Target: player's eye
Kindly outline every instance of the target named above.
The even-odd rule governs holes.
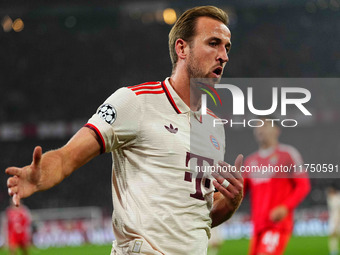
[[[208,44],[211,46],[217,46],[217,42],[215,41],[213,41]]]

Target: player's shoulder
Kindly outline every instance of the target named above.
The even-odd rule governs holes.
[[[164,93],[163,87],[161,82],[146,82],[140,84],[129,86],[125,86],[118,89],[109,97],[105,103],[108,103],[113,105],[130,106],[137,105],[141,105],[145,102],[145,98],[143,96],[151,95],[160,94]]]
[[[154,81],[150,82],[145,82],[140,84],[124,87],[128,90],[132,92],[137,96],[141,96],[162,94],[165,93],[163,84],[159,81]]]
[[[301,164],[303,163],[303,159],[299,151],[293,146],[285,144],[279,144],[277,150],[282,156],[282,157],[286,157],[287,159],[294,160],[292,161],[296,164]]]
[[[244,161],[245,166],[246,165],[249,165],[251,161],[252,161],[258,158],[259,156],[259,155],[258,151],[254,151],[256,152],[253,152],[246,157]]]
[[[294,146],[286,144],[282,144],[280,143],[277,147],[277,149],[278,151],[283,153],[287,153],[291,155],[297,155],[301,154],[299,152]]]

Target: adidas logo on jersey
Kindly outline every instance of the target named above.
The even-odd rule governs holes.
[[[164,126],[168,131],[174,134],[176,134],[178,132],[178,128],[174,128],[171,123],[170,126],[171,127],[169,127],[165,125]]]

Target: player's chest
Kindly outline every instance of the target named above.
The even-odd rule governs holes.
[[[264,157],[258,155],[251,160],[250,165],[255,166],[260,166],[277,167],[286,165],[290,163],[286,156],[285,155],[279,152],[275,152],[270,155]]]
[[[224,137],[221,137],[220,133],[216,132],[216,129],[209,129],[201,122],[193,117],[190,113],[186,114],[161,114],[157,113],[149,114],[143,118],[140,128],[139,141],[150,148],[158,149],[160,151],[168,151],[177,152],[181,154],[188,152],[191,152],[196,154],[213,158],[219,158],[224,152]]]
[[[288,178],[290,175],[292,170],[292,166],[288,159],[279,153],[274,153],[266,157],[259,156],[255,157],[251,160],[249,165],[251,170],[249,173],[250,178],[252,179],[252,183],[256,185],[260,184],[269,183],[276,179]]]
[[[148,146],[150,148],[171,148],[179,150],[187,149],[190,145],[190,124],[188,118],[184,115],[164,115],[156,112],[154,113],[146,114],[141,123],[140,124],[140,130],[138,135],[140,144]]]

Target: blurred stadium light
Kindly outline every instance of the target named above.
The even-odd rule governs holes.
[[[3,28],[4,32],[8,32],[11,31],[13,22],[11,18],[10,17],[6,15],[6,16],[3,17],[1,24]]]
[[[18,19],[15,19],[12,25],[12,27],[15,32],[19,32],[23,30],[24,28],[24,23],[22,19],[20,18],[16,18]]]
[[[164,10],[163,13],[164,22],[170,25],[174,24],[176,22],[177,18],[176,12],[175,10],[171,8],[168,8]]]

